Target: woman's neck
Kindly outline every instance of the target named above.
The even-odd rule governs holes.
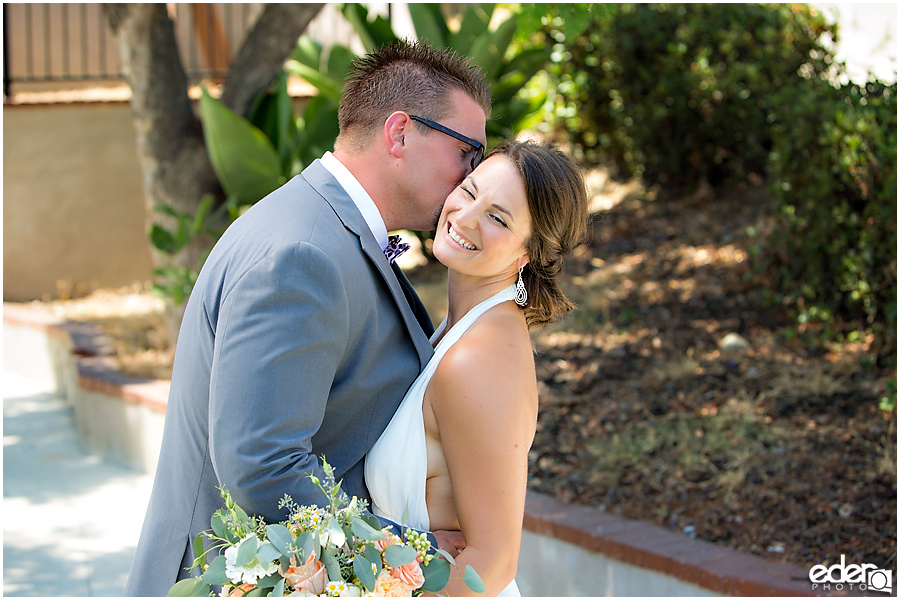
[[[474,277],[461,274],[450,269],[448,283],[448,311],[446,331],[459,321],[472,309],[480,303],[515,283],[515,275],[494,278]]]

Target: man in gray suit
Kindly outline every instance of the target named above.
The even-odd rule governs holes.
[[[276,509],[285,492],[301,505],[323,502],[307,475],[323,476],[319,456],[333,465],[346,493],[368,499],[363,472],[364,457],[388,423],[410,384],[431,357],[431,321],[405,276],[384,254],[389,230],[433,230],[445,198],[477,164],[484,152],[486,118],[490,111],[490,90],[481,72],[456,55],[421,44],[399,43],[359,60],[346,83],[339,112],[340,133],[334,149],[246,212],[225,232],[206,261],[187,305],[176,353],[160,459],[151,498],[125,595],[163,596],[177,580],[191,576],[193,537],[210,526],[211,513],[224,506],[217,487],[228,489],[239,506],[274,523],[286,517]],[[435,538],[447,549],[460,542],[448,534]]]

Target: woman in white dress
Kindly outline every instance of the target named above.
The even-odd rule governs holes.
[[[484,580],[487,595],[519,595],[514,581],[519,553],[527,481],[528,453],[535,433],[538,401],[530,328],[555,320],[573,307],[557,285],[564,257],[583,239],[588,220],[587,197],[583,179],[575,163],[552,146],[526,142],[507,142],[495,149],[446,200],[435,236],[433,253],[449,270],[449,314],[432,338],[435,355],[411,387],[390,424],[366,458],[366,476],[375,514],[419,530],[461,530],[467,545],[455,559],[459,569],[444,592],[452,597],[473,594],[460,578],[464,565],[471,565]]]

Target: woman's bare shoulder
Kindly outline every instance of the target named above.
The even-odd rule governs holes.
[[[519,404],[525,398],[537,402],[536,381],[531,340],[523,317],[515,307],[499,306],[483,314],[447,352],[436,369],[429,388],[434,387],[436,399],[451,398],[453,410],[493,412],[506,409],[502,406],[508,402]]]

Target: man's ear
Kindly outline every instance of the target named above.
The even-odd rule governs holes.
[[[396,111],[387,118],[384,125],[384,142],[386,150],[395,158],[401,158],[406,148],[406,142],[405,137],[409,127],[411,126],[411,121],[406,113],[402,111]]]

